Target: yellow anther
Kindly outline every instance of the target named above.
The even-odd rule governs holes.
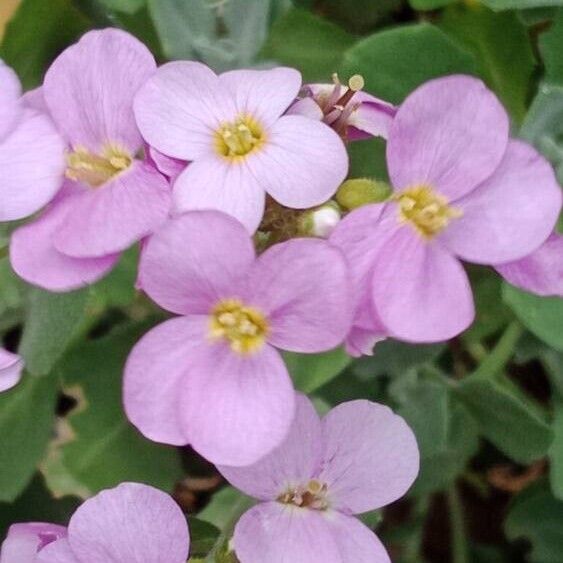
[[[355,92],[360,91],[364,88],[365,84],[365,81],[362,75],[357,74],[355,75],[354,75],[349,79],[348,84],[349,88]]]
[[[393,197],[397,201],[399,208],[399,220],[402,222],[409,222],[423,238],[430,239],[444,230],[453,219],[461,217],[463,212],[460,209],[450,206],[446,197],[438,193],[430,186],[424,184],[411,187]]]
[[[213,309],[210,319],[210,327],[209,334],[212,339],[224,339],[228,341],[232,350],[237,353],[244,354],[249,354],[259,349],[264,344],[269,328],[265,317],[257,308],[246,306],[238,299],[227,299],[222,301]]]
[[[219,154],[232,160],[236,160],[244,157],[258,148],[264,143],[264,133],[262,128],[258,122],[249,116],[245,115],[238,118],[233,122],[223,124],[216,133],[215,138],[216,149]]]
[[[112,145],[108,145],[102,150],[101,154],[92,153],[87,149],[82,147],[78,147],[72,152],[67,155],[67,164],[66,175],[69,179],[83,183],[92,187],[98,187],[106,183],[119,173],[124,171],[130,167],[133,161],[133,157],[124,149]]]

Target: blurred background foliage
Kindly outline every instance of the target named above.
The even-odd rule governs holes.
[[[381,534],[396,562],[500,563],[504,562],[561,563],[563,554],[563,299],[535,297],[509,286],[487,268],[470,267],[478,315],[472,328],[454,340],[440,345],[414,346],[389,340],[378,345],[374,356],[352,361],[340,349],[320,356],[286,355],[297,388],[312,394],[321,412],[342,401],[360,397],[388,403],[407,419],[417,436],[422,456],[421,475],[406,499],[379,513],[365,514],[364,520]],[[0,57],[16,69],[27,89],[36,87],[53,58],[88,29],[115,26],[128,30],[149,45],[159,61],[182,58],[202,60],[218,71],[245,66],[291,65],[300,69],[306,81],[329,81],[336,70],[344,79],[361,72],[369,92],[398,104],[417,85],[435,76],[465,72],[482,77],[501,99],[511,114],[513,134],[530,141],[550,160],[563,182],[563,0],[131,0],[0,0]],[[80,499],[125,480],[143,481],[173,493],[191,519],[194,561],[230,561],[224,546],[233,524],[250,501],[222,483],[215,470],[189,450],[157,445],[143,439],[125,419],[121,404],[121,372],[126,355],[137,338],[164,315],[133,289],[137,254],[131,250],[109,277],[89,289],[58,296],[27,287],[14,277],[5,258],[0,259],[0,333],[7,348],[19,349],[26,359],[27,375],[17,388],[0,396],[0,527],[3,534],[10,523],[25,520],[65,522]],[[375,140],[352,144],[352,175],[385,179],[384,142]],[[7,244],[8,228],[0,232],[0,244]]]

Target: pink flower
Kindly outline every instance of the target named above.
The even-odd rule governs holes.
[[[0,221],[10,221],[24,218],[36,212],[51,200],[58,190],[64,173],[64,143],[48,117],[41,113],[24,106],[21,94],[21,86],[16,74],[0,60],[0,167],[2,171],[2,181],[0,187]]]
[[[302,115],[322,121],[333,128],[344,140],[350,141],[361,140],[373,137],[387,138],[390,127],[397,110],[393,105],[362,91],[364,80],[360,75],[354,75],[349,82],[349,86],[343,86],[335,75],[333,84],[308,84],[303,87],[300,99],[291,106],[287,113],[293,115]]]
[[[323,203],[333,195],[347,173],[347,153],[339,137],[327,126],[299,115],[286,116],[282,115],[295,99],[301,86],[301,77],[297,71],[287,68],[278,68],[266,71],[238,70],[217,75],[203,64],[192,62],[174,62],[162,66],[140,91],[135,100],[135,112],[140,129],[149,144],[167,156],[191,162],[190,166],[178,177],[174,185],[174,203],[177,212],[198,209],[216,209],[230,214],[241,221],[253,233],[263,217],[266,192],[282,205],[292,208],[309,208]]]
[[[171,221],[147,241],[140,260],[140,285],[160,306],[181,316],[159,325],[144,336],[132,351],[125,368],[124,403],[128,417],[143,434],[153,440],[178,445],[190,444],[211,462],[242,465],[254,462],[279,444],[285,436],[293,415],[294,391],[284,363],[276,348],[307,353],[331,349],[341,343],[349,328],[350,317],[348,273],[344,259],[338,250],[320,239],[295,239],[272,247],[257,258],[251,237],[239,222],[227,215],[212,210],[188,213]]]
[[[129,34],[118,30],[89,31],[77,44],[70,47],[57,58],[47,73],[42,91],[30,96],[28,104],[39,105],[42,97],[56,125],[68,144],[66,179],[63,193],[39,220],[15,232],[11,252],[12,265],[19,275],[30,282],[55,291],[69,290],[94,281],[108,272],[117,260],[119,253],[149,234],[167,219],[170,205],[170,189],[167,181],[155,168],[136,158],[144,144],[135,122],[132,106],[134,96],[139,88],[156,69],[154,59],[145,46]]]
[[[306,397],[298,394],[296,415],[285,441],[270,454],[252,466],[236,468],[220,466],[219,470],[230,483],[261,502],[242,516],[234,531],[234,547],[240,563],[319,563],[383,563],[391,562],[385,549],[375,535],[353,515],[383,507],[404,495],[416,478],[419,468],[419,452],[414,435],[403,419],[383,405],[363,400],[344,403],[333,409],[321,420]]]
[[[16,385],[20,380],[24,365],[23,358],[0,347],[0,392],[7,391]]]
[[[103,491],[83,503],[72,516],[67,529],[61,526],[41,523],[15,524],[10,527],[7,537],[2,546],[0,563],[92,563],[96,562],[143,563],[185,563],[189,550],[189,535],[186,520],[178,505],[166,494],[152,487],[135,483],[123,483],[115,488]]]
[[[518,260],[498,265],[494,267],[509,283],[526,291],[543,296],[563,296],[563,236],[557,233],[553,233],[546,242],[530,254]]]
[[[498,100],[479,80],[464,76],[452,76],[431,81],[420,87],[401,105],[391,127],[387,148],[387,162],[394,193],[387,203],[366,206],[353,212],[336,227],[330,241],[343,249],[350,262],[360,306],[370,303],[374,324],[382,324],[390,335],[406,341],[432,342],[451,338],[469,326],[475,316],[471,288],[459,259],[481,264],[496,264],[514,261],[531,253],[547,239],[553,229],[561,208],[561,192],[550,166],[530,145],[508,138],[508,118]]]

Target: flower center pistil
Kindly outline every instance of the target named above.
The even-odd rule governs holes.
[[[248,115],[242,115],[233,122],[223,124],[216,133],[215,139],[217,152],[222,156],[235,160],[246,156],[260,147],[264,142],[265,137],[263,129],[257,121]]]
[[[67,155],[67,164],[66,175],[69,179],[83,183],[92,187],[98,187],[104,184],[120,173],[128,169],[133,162],[133,158],[126,150],[116,146],[111,145],[107,145],[100,154],[93,153],[82,147],[78,147]]]
[[[259,349],[264,344],[268,331],[268,324],[264,315],[257,308],[246,306],[238,299],[227,299],[220,302],[212,311],[210,325],[210,338],[215,339],[224,339],[228,341],[232,350],[240,354],[249,354]]]
[[[309,508],[315,510],[327,510],[329,506],[327,498],[327,485],[315,479],[311,479],[305,487],[298,487],[290,489],[278,497],[277,501],[283,504],[293,505],[302,508]]]
[[[397,201],[399,208],[399,218],[400,222],[409,222],[423,238],[430,239],[445,229],[452,220],[461,217],[463,213],[461,209],[450,206],[447,199],[443,196],[435,191],[431,186],[425,185],[418,185],[401,192],[392,198]]]

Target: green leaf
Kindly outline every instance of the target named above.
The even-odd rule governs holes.
[[[539,37],[539,44],[546,70],[545,74],[545,78],[548,82],[563,85],[563,61],[561,55],[563,51],[563,10],[559,10],[555,19],[550,29]]]
[[[453,6],[444,13],[440,27],[463,44],[473,52],[478,62],[479,73],[497,94],[515,119],[521,122],[526,112],[526,104],[530,86],[530,80],[535,65],[535,61],[527,30],[514,13],[495,13],[485,8],[469,8],[462,6]]]
[[[524,9],[553,6],[563,6],[563,0],[481,0],[483,4],[496,11],[510,10],[515,9]]]
[[[273,26],[265,46],[261,53],[261,58],[274,60],[279,63],[297,68],[301,71],[306,82],[330,82],[332,74],[337,70],[340,64],[345,50],[355,42],[354,37],[330,22],[314,15],[304,10],[294,9],[278,20]]]
[[[476,62],[472,54],[456,43],[443,32],[434,26],[426,23],[419,23],[382,31],[365,38],[346,51],[343,64],[343,75],[363,74],[366,82],[366,91],[395,103],[399,103],[417,86],[430,79],[454,73],[476,74]]]
[[[7,26],[3,42],[0,48],[0,57],[18,73],[25,89],[29,89],[38,86],[48,66],[57,55],[66,47],[76,40],[89,26],[88,20],[72,4],[71,0],[23,0],[13,18]]]
[[[16,522],[48,522],[63,525],[67,525],[72,514],[79,504],[78,499],[67,497],[60,499],[53,499],[39,474],[36,474],[26,489],[14,503],[0,503],[0,537],[4,538],[10,525]]]
[[[351,358],[340,348],[339,348],[320,354],[300,354],[289,352],[284,353],[284,357],[287,368],[292,377],[296,388],[305,393],[310,393],[322,386],[336,377],[351,362]]]
[[[386,181],[388,180],[385,149],[386,149],[386,142],[379,137],[348,144],[348,150],[350,161],[350,165],[349,178],[370,178],[375,180]]]
[[[207,555],[212,550],[218,539],[221,531],[215,526],[203,520],[193,517],[189,517],[190,543],[190,557],[200,556],[202,557]]]
[[[532,563],[560,563],[563,550],[563,503],[553,497],[545,483],[541,482],[528,487],[517,496],[511,506],[505,524],[505,533],[509,539],[516,540],[525,537],[531,541],[533,548],[528,560]]]
[[[361,33],[371,30],[384,20],[389,19],[394,12],[399,12],[402,7],[402,0],[323,0],[322,5],[323,14],[329,19],[346,28],[354,32]]]
[[[430,10],[434,10],[457,2],[457,0],[409,0],[409,3],[414,9],[423,11]]]
[[[279,0],[232,0],[222,3],[205,0],[149,0],[149,10],[161,41],[165,55],[172,59],[199,59],[217,70],[222,70],[251,65],[265,41],[273,12],[277,12],[279,8]]]
[[[447,488],[465,468],[470,458],[477,452],[478,446],[477,424],[462,406],[453,398],[448,388],[441,384],[432,381],[416,380],[400,393],[401,405],[397,411],[405,419],[416,435],[421,455],[420,473],[411,491],[412,494],[419,495],[427,494]]]
[[[550,467],[550,480],[552,491],[557,498],[563,500],[563,403],[560,397],[554,403],[554,417],[552,425],[554,436],[553,442],[549,451]]]
[[[521,290],[507,284],[504,285],[503,292],[503,299],[512,309],[524,325],[534,334],[548,344],[559,351],[563,351],[563,298],[557,297],[543,297],[534,295]]]
[[[133,481],[147,483],[161,489],[171,491],[175,483],[183,474],[178,449],[157,444],[143,438],[128,421],[124,414],[122,402],[122,378],[124,363],[133,345],[148,328],[146,324],[120,327],[105,337],[77,346],[66,356],[59,369],[66,389],[78,399],[78,406],[67,416],[72,433],[69,440],[61,445],[62,462],[70,475],[79,483],[92,493],[114,486],[123,481]]]
[[[54,377],[37,377],[25,375],[20,384],[11,390],[0,395],[0,501],[12,502],[28,484],[35,471],[36,466],[45,452],[52,431],[57,395],[57,385]]]
[[[485,379],[480,377],[468,376],[453,391],[478,423],[481,434],[489,440],[501,451],[519,463],[528,464],[546,455],[553,438],[551,429],[535,404],[528,398],[506,382],[494,379]]]
[[[556,85],[542,84],[536,97],[533,102],[520,131],[520,136],[535,146],[555,167],[559,182],[563,184],[563,87]]]
[[[29,294],[29,303],[25,325],[19,352],[25,360],[27,370],[35,375],[44,375],[49,373],[76,334],[81,324],[84,320],[88,294],[87,290],[82,290],[61,294],[50,293],[39,289],[32,289]]]
[[[198,519],[205,521],[221,530],[227,530],[238,520],[239,516],[254,504],[254,501],[233,487],[227,486],[214,494],[211,499],[208,505],[197,515]]]
[[[146,4],[146,0],[100,0],[100,2],[108,8],[112,10],[123,12],[130,14],[132,14],[138,11]]]

